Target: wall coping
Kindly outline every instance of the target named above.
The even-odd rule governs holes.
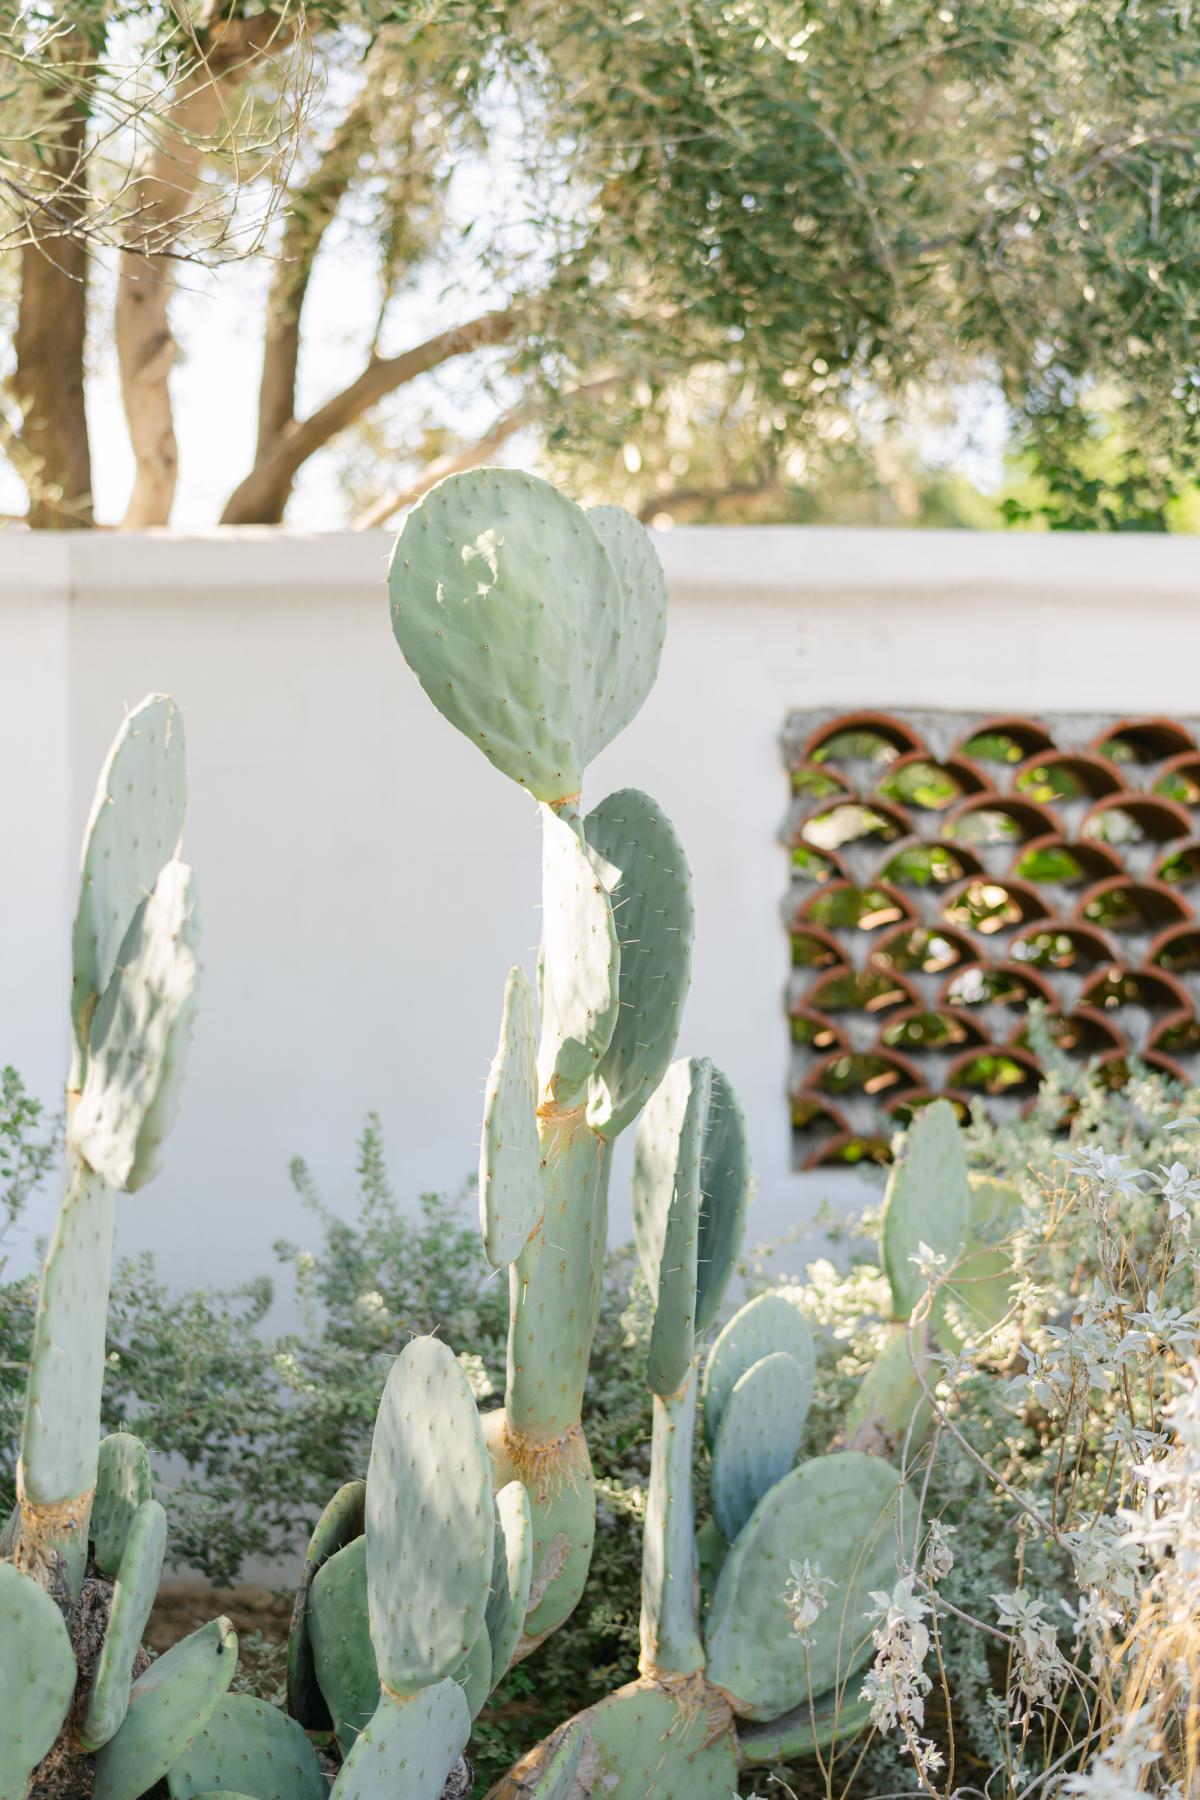
[[[674,596],[729,596],[731,591],[795,602],[810,593],[917,594],[928,600],[1043,593],[1088,603],[1136,594],[1148,601],[1194,602],[1200,598],[1200,537],[1141,534],[990,532],[775,526],[694,526],[653,533]],[[0,595],[26,599],[49,591],[169,598],[171,593],[196,593],[235,580],[239,593],[287,588],[293,595],[359,589],[383,578],[394,535],[391,531],[308,533],[270,527],[225,527],[201,533],[152,532],[6,533],[0,538]]]

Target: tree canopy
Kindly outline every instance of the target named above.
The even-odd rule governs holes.
[[[1193,485],[1198,391],[1200,41],[1184,0],[624,0],[423,0],[422,5],[358,0],[297,14],[207,10],[162,89],[163,132],[137,170],[133,215],[122,222],[116,333],[139,476],[127,523],[165,523],[175,482],[169,393],[171,277],[180,254],[206,254],[205,233],[190,218],[247,183],[273,195],[274,222],[252,254],[271,257],[255,458],[231,483],[226,522],[280,520],[303,464],[358,433],[363,519],[381,519],[445,470],[494,453],[518,429],[535,433],[542,457],[652,515],[742,497],[770,516],[805,516],[805,495],[878,464],[878,447],[930,402],[983,382],[1002,395],[1035,481],[1013,512],[1040,512],[1054,523],[1160,525],[1173,498]],[[302,415],[296,397],[307,293],[336,219],[351,207],[373,237],[378,323],[356,376]],[[495,399],[481,433],[421,412],[423,378],[453,363]],[[457,308],[437,331],[384,355],[417,283],[444,280]],[[102,0],[90,0],[93,55],[111,59],[132,24]],[[1086,472],[1097,434],[1097,394],[1119,419],[1100,480]],[[73,103],[96,136],[100,82]],[[82,346],[62,359],[55,379],[82,381]],[[80,232],[109,197],[89,189],[80,208]],[[463,169],[477,169],[475,211],[463,206]],[[69,498],[67,482],[48,469],[42,486]],[[457,297],[474,289],[490,299],[472,313]],[[21,250],[24,281],[46,245]],[[23,400],[20,342],[9,391]],[[38,422],[27,406],[16,446]],[[301,44],[313,84],[295,74]],[[286,159],[262,148],[287,136]],[[143,12],[143,42],[161,28]],[[239,132],[258,149],[238,156]]]

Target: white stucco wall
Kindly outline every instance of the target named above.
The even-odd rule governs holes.
[[[509,962],[534,957],[539,848],[532,805],[435,714],[395,649],[385,613],[385,534],[299,535],[250,530],[201,536],[0,536],[0,1061],[14,1061],[41,1095],[54,1095],[64,1067],[68,939],[76,849],[99,762],[125,705],[151,689],[169,689],[186,714],[190,795],[187,854],[197,871],[205,929],[202,1015],[167,1169],[150,1190],[122,1205],[120,1248],[155,1250],[169,1279],[233,1281],[270,1267],[273,1238],[310,1232],[286,1178],[288,1158],[303,1152],[330,1197],[349,1199],[354,1135],[368,1107],[383,1114],[398,1190],[455,1186],[474,1166],[480,1098]],[[787,943],[777,915],[787,867],[776,837],[788,796],[777,741],[786,712],[799,705],[1196,712],[1200,704],[1200,541],[747,528],[678,530],[658,537],[672,598],[662,677],[640,716],[591,771],[589,797],[630,782],[653,792],[677,823],[694,869],[699,936],[681,1049],[712,1054],[734,1079],[747,1112],[761,1189],[750,1235],[761,1239],[798,1225],[849,1178],[792,1173],[785,1089]],[[614,1229],[629,1222],[621,1166],[614,1191]]]

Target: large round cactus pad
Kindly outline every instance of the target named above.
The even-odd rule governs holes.
[[[794,1358],[785,1351],[776,1351],[751,1366],[737,1383],[725,1408],[713,1451],[710,1485],[714,1514],[723,1536],[732,1543],[761,1499],[793,1467],[800,1445],[811,1398],[811,1383]]]
[[[329,1558],[363,1532],[365,1481],[356,1480],[343,1484],[329,1500],[312,1532],[294,1602],[287,1646],[287,1708],[292,1717],[308,1730],[324,1730],[330,1727],[331,1715],[321,1692],[314,1667],[309,1617],[309,1594],[317,1572]],[[362,1594],[365,1608],[365,1577]]]
[[[114,1738],[100,1751],[96,1761],[94,1800],[138,1800],[168,1772],[206,1722],[232,1680],[237,1660],[237,1636],[227,1619],[220,1618],[205,1625],[167,1651],[134,1683],[125,1720]]]
[[[380,1689],[375,1653],[371,1639],[367,1601],[366,1540],[360,1535],[322,1564],[313,1580],[308,1601],[308,1617],[315,1676],[343,1752],[347,1753],[361,1730],[366,1726],[378,1706]]]
[[[29,1775],[52,1747],[69,1711],[78,1673],[69,1637],[59,1609],[45,1588],[10,1563],[0,1561],[0,1695],[0,1800],[24,1800]]]
[[[834,1745],[845,1748],[869,1723],[872,1701],[861,1696],[859,1681],[851,1682],[841,1693],[819,1696],[811,1706],[807,1700],[787,1714],[763,1723],[740,1724],[738,1734],[740,1761],[749,1766],[784,1763],[813,1755],[814,1750]]]
[[[89,1527],[97,1565],[104,1573],[115,1577],[119,1569],[128,1533],[138,1509],[151,1497],[151,1476],[148,1452],[143,1442],[131,1433],[115,1432],[100,1441],[97,1474]]]
[[[147,1499],[134,1516],[128,1532],[121,1563],[113,1589],[110,1615],[81,1726],[76,1729],[83,1748],[95,1751],[115,1735],[125,1716],[131,1692],[134,1665],[157,1593],[167,1541],[166,1511],[157,1500]]]
[[[628,1127],[660,1083],[673,1056],[690,979],[694,921],[690,872],[683,848],[669,820],[650,797],[634,788],[612,793],[586,817],[585,839],[618,875],[611,894],[614,921],[620,945],[619,1010],[614,1031],[591,1079],[588,1122],[611,1140]]]
[[[810,1402],[815,1374],[815,1352],[810,1326],[797,1300],[786,1288],[761,1294],[742,1307],[719,1333],[708,1355],[702,1386],[704,1436],[711,1448],[715,1443],[725,1409],[738,1380],[757,1362],[774,1352],[785,1352],[793,1358],[805,1378]]]
[[[172,1800],[192,1800],[202,1793],[230,1788],[232,1783],[253,1800],[327,1800],[327,1783],[314,1749],[302,1727],[288,1715],[251,1695],[237,1694],[222,1699],[167,1776]]]
[[[489,1460],[472,1389],[452,1352],[440,1339],[415,1338],[393,1363],[377,1413],[367,1478],[365,1513],[368,1602],[372,1638],[382,1682],[399,1693],[430,1686],[457,1669],[484,1627],[495,1535],[494,1509]]]
[[[927,1287],[927,1279],[912,1259],[920,1254],[921,1245],[944,1257],[947,1268],[955,1265],[967,1232],[971,1201],[963,1141],[951,1103],[941,1098],[918,1111],[889,1176],[882,1217],[881,1240],[882,1257],[892,1294],[895,1318],[906,1321]]]
[[[453,1680],[446,1680],[406,1698],[383,1693],[376,1714],[358,1737],[333,1786],[331,1800],[440,1800],[446,1778],[470,1738],[471,1720],[463,1689]]]
[[[486,469],[451,477],[434,488],[410,514],[395,547],[388,576],[393,629],[401,649],[432,701],[500,770],[545,802],[579,793],[585,767],[597,748],[632,716],[643,695],[639,685],[621,706],[621,630],[624,602],[621,581],[606,548],[582,509],[541,480],[513,471]]]
[[[708,1624],[708,1677],[728,1693],[737,1712],[754,1719],[770,1719],[800,1704],[808,1693],[832,1690],[866,1659],[872,1645],[866,1619],[871,1591],[893,1588],[897,1563],[896,1510],[899,1476],[889,1464],[859,1452],[844,1452],[813,1459],[790,1472],[761,1501],[729,1553],[718,1580]],[[821,1576],[833,1582],[825,1609],[811,1629],[808,1647],[794,1634],[785,1596],[792,1561],[803,1558],[819,1564]]]
[[[79,1052],[86,1048],[87,1019],[92,1006],[111,980],[121,946],[137,908],[154,885],[162,866],[176,854],[182,835],[186,795],[183,720],[173,702],[164,695],[149,695],[127,716],[112,745],[100,775],[84,837],[79,900],[73,930],[72,1014]]]

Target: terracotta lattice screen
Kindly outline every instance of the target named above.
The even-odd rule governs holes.
[[[804,1166],[887,1157],[890,1134],[923,1102],[944,1093],[964,1109],[981,1096],[997,1118],[1029,1104],[1040,1078],[1026,1016],[1030,1000],[1043,999],[1056,1042],[1073,1057],[1096,1059],[1114,1085],[1127,1079],[1130,1055],[1185,1082],[1200,1073],[1200,755],[1197,720],[985,717],[935,713],[793,714],[785,740],[793,797],[787,831],[793,866],[787,913],[793,964],[788,1001],[793,1043],[790,1087],[796,1162]]]

